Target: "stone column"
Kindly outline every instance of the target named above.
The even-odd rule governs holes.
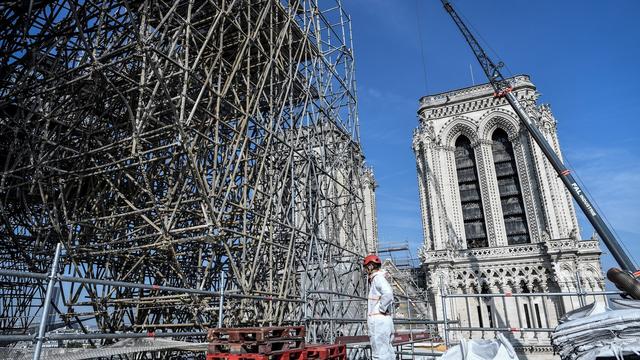
[[[507,299],[509,298],[503,297],[494,298],[494,305],[496,309],[496,327],[511,327],[509,313],[507,305]],[[498,286],[492,287],[492,292],[497,293],[505,294],[511,292],[510,288],[503,279]]]
[[[549,328],[555,328],[558,324],[558,313],[556,309],[556,305],[559,301],[559,299],[550,297],[544,297],[541,302],[542,308],[542,314],[543,326]],[[548,293],[550,290],[546,282],[541,284],[542,288],[542,292]],[[548,340],[550,339],[550,335],[551,334],[547,333],[546,338]]]
[[[449,274],[449,265],[436,264],[432,269],[434,270],[439,269],[433,272],[431,278],[431,287],[430,287],[435,302],[434,307],[437,321],[443,321],[446,317],[448,321],[452,319],[452,310],[450,301],[445,298],[447,309],[446,314],[443,305],[443,299],[440,292],[444,289],[447,290],[447,285],[450,281]],[[438,332],[444,339],[445,333],[443,324],[438,324]],[[451,336],[449,340],[452,340]]]
[[[488,302],[491,306],[491,313],[488,313],[488,316],[491,316],[493,320],[493,327],[502,327],[506,326],[506,314],[504,306],[504,298],[496,297],[491,297]],[[489,286],[490,294],[497,294],[501,293],[501,284],[494,283]],[[493,336],[497,336],[497,332],[495,332]]]
[[[461,327],[473,327],[478,325],[477,316],[474,316],[472,309],[475,309],[475,303],[474,299],[469,297],[464,298],[459,300],[464,300],[464,309],[459,313],[462,314],[461,321]],[[461,292],[465,294],[472,294],[473,292],[466,282],[462,287]],[[464,335],[468,338],[472,338],[473,333],[471,331],[467,331]]]
[[[529,329],[533,329],[536,328],[536,324],[535,313],[534,308],[535,298],[530,296],[522,297],[523,301],[522,303],[527,305],[530,326]],[[535,333],[531,331],[527,331],[522,333],[526,343],[532,343],[534,338],[537,337]],[[532,282],[529,278],[526,283],[527,288],[531,291],[534,287]],[[523,315],[525,318],[527,315],[523,306]],[[526,317],[525,319],[524,323],[526,326]]]
[[[444,225],[446,230],[445,234],[448,238],[449,243],[452,241],[456,244],[450,244],[458,248],[466,249],[467,246],[463,220],[461,203],[457,179],[457,175],[455,157],[455,147],[442,146],[440,151],[442,158],[443,164],[447,164],[442,169],[440,180],[442,182],[441,187],[441,193],[439,195],[443,204]]]
[[[481,302],[479,298],[475,297],[468,297],[468,305],[470,322],[469,327],[480,327],[480,318],[477,309]],[[475,288],[472,286],[467,288],[467,294],[476,294],[477,292]],[[479,332],[475,332],[470,331],[469,336],[471,339],[474,335],[478,336]]]
[[[414,147],[415,154],[417,161],[417,174],[419,195],[423,233],[423,245],[425,250],[435,250],[436,248],[434,236],[432,236],[433,232],[431,220],[433,212],[432,205],[432,201],[430,197],[428,179],[426,174],[428,165],[425,153],[429,145],[424,143],[422,140],[417,141],[414,139],[415,144]]]
[[[446,249],[448,242],[446,222],[447,215],[445,206],[442,200],[442,178],[440,174],[440,161],[441,151],[431,146],[425,150],[425,161],[424,166],[426,182],[428,189],[428,194],[432,219],[431,219],[431,233],[433,237],[435,250]]]
[[[541,241],[541,231],[544,227],[544,220],[539,216],[540,208],[535,199],[535,193],[538,188],[536,184],[535,176],[533,176],[530,162],[527,159],[526,152],[521,141],[521,136],[516,136],[510,140],[512,143],[520,186],[522,191],[523,206],[525,207],[525,212],[530,235],[531,243]]]
[[[454,327],[460,327],[466,320],[466,303],[464,298],[450,298],[450,303],[448,304],[450,311],[450,320],[457,320],[460,322]],[[464,294],[465,290],[463,288],[456,286],[452,285],[448,287],[451,294]],[[462,331],[456,331],[450,333],[450,339],[453,341],[459,341],[461,337],[465,336]]]
[[[577,295],[573,295],[569,296],[563,296],[563,302],[565,306],[565,312],[569,312],[576,309],[580,307],[580,303]],[[578,292],[574,282],[570,280],[564,280],[563,292]]]
[[[520,297],[515,297],[513,302],[514,308],[514,315],[517,316],[517,326],[513,327],[521,328],[525,328],[526,326],[525,313],[524,315],[523,305],[526,301],[526,298]],[[519,283],[517,283],[512,286],[513,293],[522,293],[522,289]],[[522,332],[517,333],[519,334],[514,334],[514,337],[520,341],[524,341],[524,336]]]
[[[474,150],[476,154],[478,175],[487,230],[487,235],[490,247],[503,246],[507,246],[506,232],[503,219],[502,208],[492,154],[492,142],[489,140],[479,140],[474,146]]]

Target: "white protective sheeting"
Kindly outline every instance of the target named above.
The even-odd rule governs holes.
[[[594,360],[599,357],[613,357],[621,359],[630,354],[640,355],[640,301],[619,299],[613,299],[612,304],[613,310],[607,307],[602,303],[593,303],[568,313],[561,320],[561,324],[557,326],[552,335],[552,342],[556,350],[563,359],[572,360]]]
[[[443,354],[440,360],[519,360],[513,347],[509,342],[502,334],[498,334],[497,338],[492,340],[478,339],[480,340],[472,340],[462,339],[459,345],[453,347]]]

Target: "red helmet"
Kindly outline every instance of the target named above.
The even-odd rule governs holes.
[[[363,265],[365,266],[372,262],[377,264],[382,265],[382,263],[380,259],[377,255],[373,254],[369,254],[364,258]]]

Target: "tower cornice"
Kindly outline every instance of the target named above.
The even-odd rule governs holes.
[[[421,120],[430,120],[450,116],[454,114],[459,115],[463,113],[477,111],[482,109],[500,106],[507,105],[505,98],[495,98],[494,91],[489,83],[483,84],[425,96],[421,98],[418,113]],[[509,79],[513,85],[513,90],[519,98],[527,98],[531,97],[534,101],[537,97],[536,87],[530,80],[529,75],[517,75]]]

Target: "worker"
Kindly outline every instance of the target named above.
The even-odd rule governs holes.
[[[395,353],[392,344],[392,338],[394,331],[394,327],[392,317],[393,291],[389,283],[385,277],[386,272],[381,269],[382,263],[379,257],[373,254],[371,254],[365,257],[363,264],[368,276],[369,284],[368,307],[368,315],[367,319],[372,355],[372,360],[395,360]]]

